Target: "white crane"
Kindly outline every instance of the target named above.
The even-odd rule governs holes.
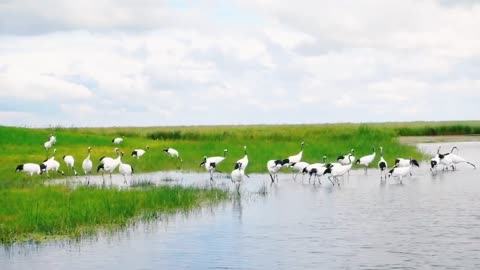
[[[206,170],[210,173],[210,180],[213,181],[213,172],[218,171],[216,168],[217,168],[218,164],[219,164],[226,158],[228,150],[226,149],[224,149],[224,155],[222,156],[218,156],[210,157],[204,156],[203,160],[200,164],[200,167],[204,166]]]
[[[45,149],[48,153],[48,151],[53,145],[50,140],[46,142],[45,141],[44,146]]]
[[[116,151],[118,154],[118,156],[116,159],[108,158],[106,157],[101,159],[101,162],[97,168],[97,174],[101,169],[102,171],[103,184],[105,184],[104,172],[108,172],[110,176],[110,181],[112,184],[112,172],[120,165],[123,152],[118,153],[118,150],[116,147]]]
[[[446,153],[442,154],[438,151],[440,151],[440,146],[437,151],[437,155],[439,159],[439,164],[441,164],[444,166],[442,170],[448,170],[449,166],[450,167],[453,169],[451,170],[455,170],[455,168],[452,157],[450,153]]]
[[[401,167],[397,166],[397,165],[389,171],[388,175],[389,179],[391,177],[400,179],[400,183],[402,183],[402,179],[408,174],[412,175],[411,174],[411,170],[413,166],[415,166],[419,167],[419,166],[418,162],[414,159],[411,159],[410,161],[410,165],[405,167],[406,166]]]
[[[237,163],[236,167],[231,173],[231,179],[232,183],[234,183],[237,191],[239,195],[240,193],[240,187],[241,183],[243,180],[243,176],[245,175],[244,170],[243,168],[242,170],[243,164]]]
[[[373,162],[376,156],[376,153],[374,145],[372,148],[373,152],[372,154],[364,156],[358,159],[357,158],[356,164],[359,164],[365,166],[365,173],[367,173],[368,166]]]
[[[383,147],[380,147],[380,161],[378,163],[378,167],[380,170],[381,180],[383,180],[383,177],[387,178],[386,171],[388,167],[388,165],[383,156]]]
[[[236,163],[235,167],[238,167],[236,166],[240,165],[242,170],[245,171],[248,165],[249,161],[247,153],[247,147],[245,144],[244,149],[244,157],[238,160]]]
[[[469,162],[463,158],[453,153],[453,151],[456,149],[458,152],[458,148],[455,146],[451,149],[450,153],[448,153],[440,154],[440,149],[440,145],[437,151],[437,155],[439,159],[439,163],[443,165],[444,165],[444,169],[448,170],[448,166],[452,168],[452,170],[456,170],[456,164],[461,163],[466,163],[476,168],[476,167],[473,163]]]
[[[56,135],[54,134],[50,134],[49,139],[49,140],[53,146],[56,142]]]
[[[123,138],[122,137],[119,137],[112,139],[112,143],[114,144],[118,144],[117,145],[121,143],[123,140]]]
[[[124,183],[127,184],[127,175],[131,177],[134,172],[134,171],[133,167],[129,164],[123,163],[120,158],[119,170],[120,174],[122,174],[124,177]],[[125,153],[121,152],[121,156],[123,156],[123,154]]]
[[[46,171],[46,165],[44,164],[26,163],[25,164],[21,164],[16,167],[16,172],[24,172],[30,174],[30,176],[33,176],[35,174],[39,174],[39,175]]]
[[[295,155],[290,156],[286,159],[284,161],[284,166],[290,166],[294,163],[300,162],[302,158],[303,154],[304,142],[301,143],[301,148],[299,153]]]
[[[99,159],[100,164],[104,164],[106,162],[110,162],[114,160],[113,158],[104,156]],[[120,155],[119,148],[115,148],[114,151],[117,155],[117,157]]]
[[[69,170],[72,170],[74,175],[77,176],[77,172],[74,167],[74,162],[75,164],[74,157],[70,155],[65,155],[64,154],[63,159],[66,165]]]
[[[309,178],[309,184],[313,175],[314,177],[314,185],[315,183],[315,179],[317,178],[319,179],[319,183],[321,184],[320,179],[319,177],[321,176],[327,167],[326,166],[326,162],[327,158],[328,157],[324,156],[321,158],[323,159],[323,163],[313,163],[306,167],[303,173],[307,173],[310,175]]]
[[[413,159],[412,158],[408,159],[400,158],[396,158],[394,167],[411,167]],[[412,176],[411,170],[410,172],[409,170],[410,176]],[[418,168],[418,163],[415,159],[415,162],[417,162],[417,166]]]
[[[54,171],[58,173],[59,171],[63,176],[64,174],[65,173],[58,168],[60,168],[60,164],[59,162],[55,160],[55,155],[57,151],[58,150],[54,149],[53,152],[52,156],[44,161],[43,163],[46,167],[47,176],[49,171]]]
[[[349,172],[353,164],[352,156],[350,155],[351,156],[347,156],[349,162],[347,165],[343,165],[340,163],[334,163],[330,164],[326,170],[325,169],[324,174],[331,174],[328,178],[332,184],[333,185],[335,185],[331,178],[335,179],[338,186],[340,185],[340,184],[338,180],[338,177],[344,175]]]
[[[284,164],[285,160],[269,160],[267,163],[267,169],[271,178],[273,184],[275,181],[275,179],[278,183],[278,173]]]
[[[306,172],[307,174],[307,170],[306,169],[310,164],[306,162],[300,161],[301,162],[296,162],[291,164],[290,168],[292,169],[293,173],[293,178],[295,182],[296,180],[296,178],[299,173],[302,173],[302,178]]]
[[[440,147],[439,147],[435,156],[431,158],[430,163],[431,167],[430,168],[430,172],[431,170],[432,174],[436,174],[438,165],[440,164],[440,160],[439,153]]]
[[[411,159],[400,158],[396,158],[394,164],[395,166],[400,167],[409,167],[411,164],[411,160],[413,159],[409,158]]]
[[[56,139],[55,135],[51,134],[50,135],[48,141],[47,141],[43,144],[46,151],[48,152],[49,149],[56,143]]]
[[[149,149],[150,148],[147,144],[146,149],[147,150],[140,149],[136,149],[132,151],[131,156],[133,157],[137,157],[137,159],[138,159],[144,155]]]
[[[355,151],[356,150],[352,149],[349,151],[351,152],[344,156],[338,156],[337,158],[337,162],[343,165],[347,165],[354,161],[355,160],[355,156],[354,155]]]
[[[88,152],[87,157],[83,160],[82,165],[83,170],[86,177],[87,182],[87,186],[89,183],[89,176],[87,175],[91,174],[93,168],[93,164],[90,158],[91,150],[92,149],[89,145],[88,150]]]
[[[313,175],[314,177],[314,184],[316,183],[316,179],[318,179],[320,185],[321,183],[320,177],[324,174],[328,167],[327,166],[325,163],[313,163],[315,164],[311,164],[306,170],[308,171],[309,177],[309,184]]]
[[[181,157],[180,157],[179,153],[176,149],[172,148],[168,147],[170,148],[167,148],[163,149],[163,153],[164,152],[167,154],[171,157],[178,158],[182,163],[183,161]]]

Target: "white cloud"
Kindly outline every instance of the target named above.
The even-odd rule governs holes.
[[[332,122],[341,121],[372,121],[441,120],[451,116],[431,112],[441,108],[447,100],[459,108],[454,115],[458,119],[479,117],[473,100],[479,100],[480,40],[477,33],[480,22],[480,5],[468,1],[453,4],[445,0],[409,1],[351,0],[311,2],[247,1],[230,2],[220,5],[210,2],[177,4],[170,2],[148,1],[92,1],[70,2],[51,0],[44,2],[22,0],[3,3],[0,7],[0,106],[3,116],[0,124],[25,123],[31,125],[159,125]],[[42,109],[35,109],[35,102],[43,104]]]
[[[348,94],[341,94],[339,98],[335,99],[332,99],[333,103],[338,107],[342,108],[346,108],[351,107],[354,103],[354,101],[352,97]]]
[[[55,101],[65,99],[82,99],[93,98],[93,94],[89,89],[84,86],[72,83],[47,74],[31,74],[27,72],[23,73],[7,72],[0,75],[0,96],[4,98],[9,97],[19,98],[27,100],[46,101]]]

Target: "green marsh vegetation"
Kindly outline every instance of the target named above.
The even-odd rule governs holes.
[[[89,186],[72,189],[67,186],[38,186],[30,189],[22,188],[13,188],[0,190],[0,243],[11,243],[17,241],[47,239],[53,237],[80,237],[94,233],[99,228],[116,228],[125,226],[138,219],[143,220],[154,219],[160,213],[173,213],[180,210],[185,211],[191,210],[201,204],[218,202],[228,197],[227,192],[214,189],[203,189],[187,187],[154,187],[136,188],[128,190],[110,189],[105,189]]]
[[[375,166],[378,159],[378,147],[383,145],[385,158],[390,165],[396,157],[427,159],[413,147],[399,143],[398,136],[467,135],[480,133],[480,122],[469,122],[425,122],[403,123],[347,124],[298,125],[211,126],[171,127],[53,128],[40,129],[0,127],[0,144],[2,151],[0,155],[0,204],[0,242],[7,243],[17,240],[61,235],[76,236],[90,232],[99,226],[123,226],[136,217],[154,216],[158,212],[168,212],[195,207],[203,203],[224,199],[229,195],[224,191],[212,189],[158,187],[148,183],[135,183],[132,188],[126,190],[104,189],[93,187],[72,188],[67,185],[47,186],[43,184],[47,179],[63,177],[55,174],[30,176],[24,173],[15,173],[16,166],[27,162],[40,163],[51,154],[53,148],[57,149],[56,160],[60,162],[62,170],[69,174],[62,157],[73,154],[79,177],[83,177],[81,163],[87,155],[87,147],[92,146],[91,159],[96,170],[100,156],[116,157],[112,138],[124,136],[124,140],[118,147],[126,154],[121,161],[132,165],[137,173],[165,170],[174,170],[206,172],[199,164],[204,156],[223,156],[223,149],[229,149],[227,159],[217,167],[219,171],[230,174],[236,160],[243,158],[243,146],[246,145],[250,162],[246,173],[266,173],[266,161],[273,159],[282,159],[299,152],[301,141],[305,142],[303,159],[308,162],[319,162],[325,154],[329,162],[334,162],[337,156],[347,154],[353,147],[356,157],[370,154],[372,146],[377,147],[377,160],[370,166]],[[47,154],[42,145],[53,132],[57,137],[57,142]],[[183,162],[170,157],[161,150],[167,147],[178,149]],[[147,145],[151,148],[139,159],[130,156],[132,150],[139,148],[145,149]],[[210,177],[205,172],[205,181]]]

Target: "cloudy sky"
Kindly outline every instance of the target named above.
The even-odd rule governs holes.
[[[262,0],[217,1],[97,0],[93,1],[35,0],[0,0],[0,125],[31,126],[128,126],[313,123],[436,120],[480,120],[480,1],[418,0],[372,0],[292,1]]]

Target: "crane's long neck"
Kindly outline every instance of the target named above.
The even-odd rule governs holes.
[[[55,148],[50,159],[54,159],[55,155],[57,151]]]
[[[352,159],[352,154],[348,155],[349,164],[346,165],[349,166],[351,168],[353,164]]]

